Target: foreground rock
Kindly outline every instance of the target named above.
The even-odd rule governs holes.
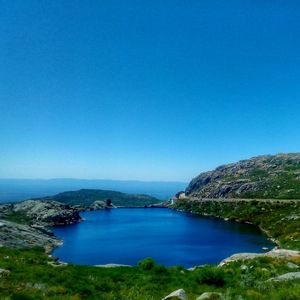
[[[221,293],[213,292],[206,292],[202,294],[195,300],[217,300],[222,298],[222,294]]]
[[[0,267],[0,278],[8,276],[10,273],[10,271],[5,269],[1,269]]]
[[[50,232],[42,228],[41,230],[37,228],[27,225],[19,224],[12,222],[3,220],[1,221],[0,238],[0,247],[19,248],[39,246],[40,247],[44,247],[49,253],[53,248],[62,244],[62,242],[58,239]]]
[[[299,266],[291,262],[288,262],[287,265],[288,268],[293,269],[298,269],[299,267]]]
[[[187,298],[185,291],[183,289],[179,289],[171,293],[167,296],[162,299],[163,300],[173,299],[186,300]]]
[[[270,251],[265,253],[241,253],[235,254],[225,259],[220,262],[219,266],[222,266],[229,263],[240,260],[245,260],[254,259],[260,257],[268,257],[280,259],[279,258],[287,259],[295,257],[300,257],[300,251],[283,249],[274,249]]]
[[[291,272],[289,273],[288,273],[278,276],[274,278],[269,279],[268,281],[278,281],[278,282],[282,281],[286,281],[291,280],[300,279],[300,272]]]

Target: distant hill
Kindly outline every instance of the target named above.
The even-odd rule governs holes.
[[[57,194],[57,195],[40,198],[34,200],[40,200],[55,201],[70,205],[74,205],[91,206],[94,201],[106,201],[107,199],[111,199],[113,204],[117,206],[142,206],[160,203],[161,201],[154,197],[148,195],[140,194],[131,194],[123,193],[115,191],[104,190],[88,189],[82,189],[77,191],[69,191]]]
[[[183,190],[187,184],[186,182],[160,181],[114,180],[96,179],[92,180],[88,179],[73,179],[63,178],[61,179],[0,179],[0,203],[21,201],[27,199],[42,197],[59,193],[66,191],[84,189],[96,189],[118,191],[131,194],[147,194],[162,200],[166,200],[180,190]]]
[[[206,172],[201,174],[192,180],[186,189],[186,195],[190,196],[206,198],[255,198],[294,199],[300,199],[300,153],[284,154],[260,156],[230,164],[220,166],[212,171]]]

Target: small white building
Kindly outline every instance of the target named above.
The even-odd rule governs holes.
[[[174,196],[169,200],[171,201],[171,205],[175,204],[175,203],[177,199],[178,198]]]

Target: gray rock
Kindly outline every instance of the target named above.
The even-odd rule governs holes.
[[[0,267],[0,278],[3,277],[5,277],[9,275],[10,273],[10,271],[5,269],[1,269]]]
[[[288,262],[287,265],[287,267],[291,269],[295,269],[299,268],[299,266],[291,262]]]
[[[162,300],[173,299],[186,300],[187,298],[185,291],[183,289],[179,289],[171,293],[167,296],[162,299]]]
[[[53,248],[62,244],[62,241],[56,238],[52,232],[47,228],[51,226],[69,224],[80,222],[81,218],[78,210],[66,205],[53,201],[28,200],[19,203],[7,205],[0,205],[0,247],[18,248],[39,246],[45,248],[46,252],[50,252]],[[20,213],[25,216],[24,221],[28,224],[20,224],[6,220],[7,216],[15,214],[13,213]]]
[[[244,260],[254,259],[260,257],[282,258],[287,259],[293,257],[300,257],[300,251],[283,249],[275,249],[277,248],[265,253],[238,253],[233,255],[228,258],[225,259],[220,262],[219,266],[223,266],[224,265],[235,261]]]
[[[0,242],[3,246],[11,248],[17,248],[32,247],[36,246],[43,247],[49,252],[55,247],[61,245],[63,241],[61,241],[52,235],[50,235],[36,228],[32,227],[28,225],[18,224],[10,221],[2,220],[2,222],[5,226],[0,230]]]
[[[291,272],[289,273],[288,273],[272,278],[271,278],[267,281],[286,281],[291,280],[300,279],[300,272]]]
[[[108,268],[124,267],[132,267],[131,265],[119,264],[105,264],[101,265],[95,265],[95,267]]]
[[[213,292],[206,292],[202,294],[195,300],[218,300],[222,298],[222,294],[221,293]]]
[[[48,287],[45,284],[41,283],[27,283],[25,284],[26,288],[32,289],[43,290],[44,290]]]
[[[68,264],[68,263],[60,261],[49,261],[48,264],[49,265],[53,267],[60,267],[67,266]]]
[[[98,201],[94,201],[92,205],[88,208],[91,210],[96,210],[103,209],[107,207],[106,203],[104,201],[96,200]]]

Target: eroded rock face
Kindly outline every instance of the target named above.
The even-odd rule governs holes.
[[[22,212],[26,214],[32,221],[36,225],[59,225],[70,224],[75,223],[81,220],[78,210],[70,207],[70,206],[59,203],[60,202],[50,201],[29,200],[22,202],[13,205],[13,212]]]
[[[0,241],[0,247],[18,248],[31,247],[37,246],[42,247],[49,251],[55,247],[61,245],[63,242],[58,239],[49,232],[47,233],[44,229],[40,230],[38,228],[27,225],[19,224],[5,220],[1,220]]]
[[[243,160],[236,163],[221,166],[212,171],[206,172],[201,174],[192,180],[185,191],[187,196],[191,197],[206,198],[296,198],[300,198],[300,153],[294,154],[285,154],[261,156],[255,157],[247,160]]]
[[[96,200],[98,201],[94,201],[92,205],[88,208],[91,210],[96,210],[103,209],[107,207],[106,203],[104,201]]]
[[[20,248],[37,246],[42,247],[49,253],[53,248],[62,244],[62,241],[56,238],[49,228],[51,226],[69,224],[75,223],[81,220],[78,210],[69,206],[53,201],[44,201],[28,200],[17,204],[5,205],[0,206],[0,247]]]

